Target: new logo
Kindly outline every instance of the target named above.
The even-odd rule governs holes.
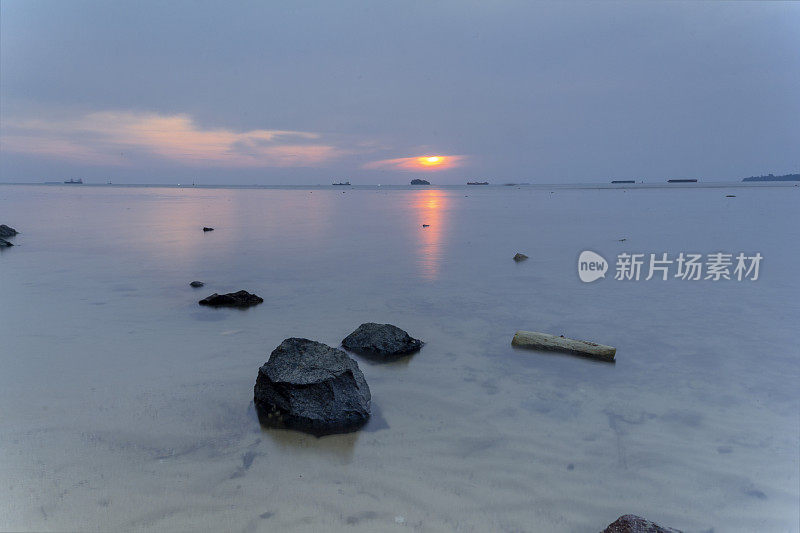
[[[608,269],[608,263],[602,256],[592,251],[588,250],[581,252],[578,261],[578,274],[582,282],[588,283],[604,277]]]

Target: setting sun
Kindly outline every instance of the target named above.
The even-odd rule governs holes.
[[[467,156],[461,155],[427,155],[425,156],[418,156],[387,159],[369,162],[363,165],[363,168],[372,169],[378,169],[418,171],[422,170],[431,171],[447,170],[463,165]]]
[[[433,166],[441,164],[444,162],[445,158],[441,156],[426,156],[418,158],[419,163],[426,166]]]

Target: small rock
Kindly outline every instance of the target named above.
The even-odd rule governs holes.
[[[200,281],[192,281],[191,283],[190,281],[190,286],[196,288],[202,287],[204,286],[204,282]]]
[[[428,227],[430,227],[430,224],[422,224],[422,226],[423,228]]]
[[[730,195],[726,195],[726,197],[730,198],[735,197],[737,196],[733,195],[729,194]]]
[[[528,259],[528,256],[524,254],[520,253],[517,253],[513,258],[514,261],[519,262]]]
[[[664,527],[636,515],[623,515],[605,529],[600,533],[682,533],[678,530]]]
[[[343,351],[312,340],[300,338],[287,338],[271,354],[269,359],[259,370],[254,390],[254,399],[261,423],[268,426],[293,428],[318,435],[351,431],[360,428],[370,417],[371,393],[358,364]]]
[[[203,227],[203,231],[205,232],[214,231],[214,228],[208,227]]]
[[[212,306],[217,307],[221,306],[232,307],[247,307],[263,303],[263,299],[256,295],[243,290],[233,293],[223,294],[222,295],[215,293],[210,296],[199,301],[200,305]]]
[[[343,347],[354,352],[367,355],[378,355],[384,358],[388,357],[404,355],[420,350],[423,344],[420,340],[412,338],[407,332],[391,324],[364,323],[342,341]]]
[[[0,238],[0,248],[5,247],[9,247],[14,246],[13,244],[9,242],[4,239]]]
[[[0,238],[3,238],[12,237],[18,234],[18,231],[13,228],[8,226],[4,224],[0,224]]]

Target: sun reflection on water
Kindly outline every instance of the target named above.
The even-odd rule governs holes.
[[[422,277],[427,280],[436,280],[440,273],[440,269],[444,256],[444,240],[447,227],[447,218],[449,198],[445,192],[437,190],[421,190],[413,192],[412,203],[412,208],[416,214],[416,218],[419,228],[419,241],[417,245],[417,259]]]

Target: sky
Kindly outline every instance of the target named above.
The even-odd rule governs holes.
[[[348,179],[354,184],[405,183],[416,177],[447,185],[478,179],[492,182],[585,183],[622,179],[661,181],[668,178],[738,179],[755,174],[800,172],[800,2],[621,2],[437,1],[190,1],[148,2],[0,0],[0,182],[39,182],[81,177],[89,183],[322,184]]]

